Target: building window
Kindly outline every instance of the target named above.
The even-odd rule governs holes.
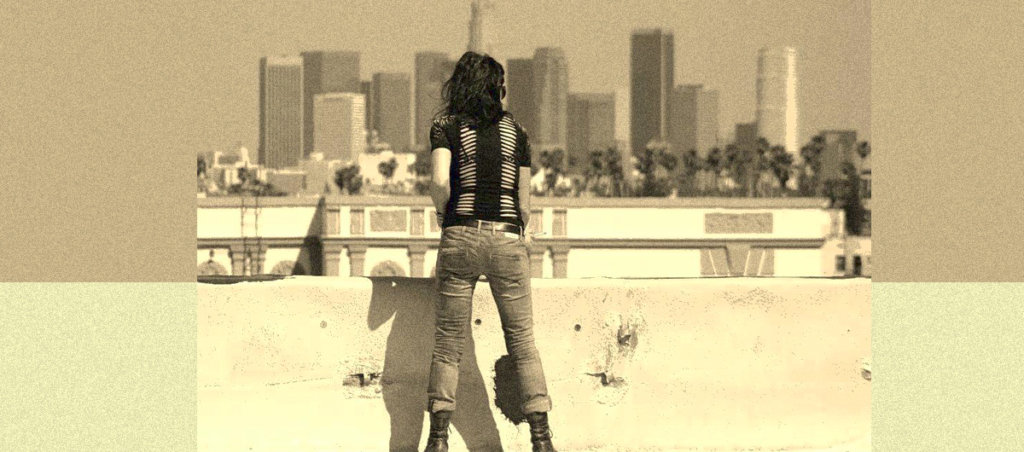
[[[836,256],[835,270],[838,272],[845,272],[846,270],[846,257],[843,255],[839,255],[841,256]]]
[[[853,258],[853,274],[856,276],[862,276],[862,259],[860,255],[855,255]]]

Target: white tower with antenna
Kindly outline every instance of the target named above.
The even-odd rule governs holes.
[[[469,40],[467,50],[478,53],[486,53],[490,54],[493,50],[485,32],[485,26],[487,11],[493,10],[494,6],[493,2],[489,0],[471,0],[471,15],[469,23]]]

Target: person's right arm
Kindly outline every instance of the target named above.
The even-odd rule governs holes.
[[[524,229],[528,229],[530,218],[530,212],[531,190],[530,186],[532,175],[532,170],[530,166],[519,166],[519,173],[518,190],[519,208],[524,226]]]
[[[448,142],[447,135],[441,122],[435,120],[431,127],[430,136],[432,169],[431,174],[431,181],[428,187],[428,192],[435,206],[438,217],[438,225],[441,226],[445,213],[446,207],[451,195],[449,175],[452,155],[451,147]]]

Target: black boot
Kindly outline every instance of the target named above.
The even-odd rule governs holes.
[[[449,423],[452,415],[452,411],[438,411],[430,414],[430,430],[426,447],[424,452],[448,452],[448,447],[447,441],[449,434]]]
[[[548,422],[547,413],[545,412],[527,414],[527,419],[530,425],[531,439],[533,446],[533,452],[556,452],[556,451],[551,441],[552,435]]]

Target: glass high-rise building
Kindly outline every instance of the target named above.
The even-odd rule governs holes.
[[[392,149],[397,152],[406,151],[411,147],[411,81],[408,73],[375,73],[373,77],[372,96],[373,119],[372,123],[377,131],[379,140],[390,144]]]
[[[700,157],[705,157],[712,147],[718,146],[718,92],[714,90],[707,90],[700,84],[678,86],[673,90],[670,107],[671,112],[669,136],[673,151],[677,155],[682,155],[694,149]]]
[[[739,146],[752,149],[758,139],[757,122],[753,122],[751,123],[737,123],[735,126],[735,135],[734,142]]]
[[[757,97],[756,121],[759,136],[765,138],[771,146],[783,146],[794,158],[794,162],[800,162],[799,148],[800,148],[798,120],[797,88],[798,88],[796,67],[797,53],[794,48],[784,47],[782,48],[762,48],[758,54],[756,91]]]
[[[857,144],[857,136],[856,131],[850,130],[826,130],[819,132],[824,140],[824,148],[820,156],[820,180],[839,179],[843,179],[842,168],[843,162],[848,161],[856,165],[860,160],[860,156],[856,154]]]
[[[594,151],[603,151],[616,145],[614,134],[615,130],[615,93],[571,93],[568,97],[568,109],[567,151],[570,163],[576,162],[574,167],[579,168],[585,167],[588,163],[589,154]]]
[[[316,152],[322,153],[324,160],[340,160],[344,162],[357,161],[359,156],[366,144],[365,127],[365,96],[358,93],[345,92],[317,94],[314,98],[314,115],[315,129],[314,140]]]
[[[536,108],[534,93],[533,59],[508,59],[505,78],[507,92],[506,96],[507,110],[512,113],[521,126],[526,129],[528,135],[532,136],[535,126]]]
[[[671,112],[669,97],[674,86],[674,54],[673,33],[656,28],[633,31],[631,38],[630,63],[630,150],[643,149],[650,140],[667,141],[669,136],[669,119]]]
[[[303,103],[303,60],[301,56],[268,56],[260,59],[260,136],[258,153],[259,163],[269,168],[280,168],[296,166],[303,155],[303,120],[304,116]]]
[[[417,146],[429,146],[429,133],[433,118],[442,109],[442,86],[451,76],[454,71],[456,62],[451,60],[447,53],[437,52],[420,52],[415,54],[415,132],[414,141]]]
[[[304,90],[304,133],[303,137],[304,145],[304,156],[308,156],[314,149],[315,122],[314,117],[314,97],[319,94],[335,92],[360,92],[360,53],[353,51],[310,51],[301,53],[303,64]]]
[[[561,48],[547,47],[535,49],[533,61],[533,74],[534,100],[536,114],[534,118],[533,131],[530,135],[531,147],[537,150],[556,149],[565,149],[567,144],[567,111],[568,79],[567,64],[564,52]]]
[[[376,128],[373,122],[373,116],[374,112],[373,103],[374,99],[373,92],[373,84],[372,79],[368,81],[361,81],[360,86],[360,93],[365,96],[365,127],[369,135]]]

